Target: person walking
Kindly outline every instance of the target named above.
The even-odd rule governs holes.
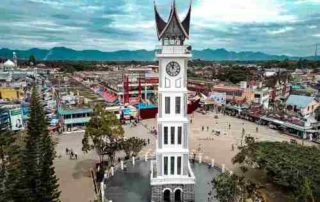
[[[148,146],[150,143],[150,139],[148,137]]]
[[[209,131],[209,126],[207,126],[207,131]]]
[[[67,149],[64,151],[66,151],[66,155],[70,154],[69,153],[69,148],[65,148]]]
[[[72,149],[71,148],[70,155],[70,159],[73,159],[74,155],[74,153]]]
[[[204,131],[204,126],[202,126],[202,131]]]

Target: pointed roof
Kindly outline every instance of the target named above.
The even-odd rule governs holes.
[[[178,37],[189,38],[190,23],[191,15],[191,3],[187,14],[185,18],[182,22],[179,19],[177,10],[175,0],[173,0],[173,4],[170,13],[168,22],[165,22],[160,15],[158,11],[155,2],[154,5],[155,13],[155,17],[157,28],[157,33],[159,40],[165,36],[168,37]]]

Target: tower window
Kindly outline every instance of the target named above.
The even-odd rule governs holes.
[[[165,97],[165,112],[166,114],[170,114],[170,97]]]
[[[182,158],[181,157],[177,157],[177,174],[180,175],[181,175],[181,170],[182,162]]]
[[[171,167],[170,174],[173,175],[174,175],[175,167],[174,168],[175,164],[175,157],[172,156],[171,159],[171,163],[170,161]]]
[[[171,143],[172,145],[175,144],[175,127],[171,127]]]
[[[176,104],[175,102],[176,107],[175,105],[176,108],[175,109],[176,114],[180,114],[181,112],[181,97],[176,97],[175,100]]]
[[[182,127],[178,127],[178,144],[181,145],[182,143]]]
[[[168,143],[168,127],[164,127],[164,144],[167,145]]]
[[[166,157],[168,156],[164,157],[164,175],[168,175],[168,157]]]

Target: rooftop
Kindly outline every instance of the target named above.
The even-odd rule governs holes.
[[[287,106],[288,105],[296,106],[300,108],[304,108],[309,105],[309,103],[313,101],[315,99],[314,97],[299,95],[290,95],[286,102]]]
[[[93,112],[93,110],[89,108],[82,108],[72,109],[68,109],[58,108],[58,113],[61,115],[65,115],[78,114],[89,113]]]

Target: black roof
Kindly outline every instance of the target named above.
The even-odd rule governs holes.
[[[156,5],[154,6],[155,12],[155,18],[156,22],[158,39],[167,38],[181,38],[186,39],[184,38],[189,38],[190,23],[191,17],[191,3],[187,14],[185,18],[182,22],[179,19],[176,7],[175,0],[173,2],[169,17],[168,22],[165,22],[158,12]]]

